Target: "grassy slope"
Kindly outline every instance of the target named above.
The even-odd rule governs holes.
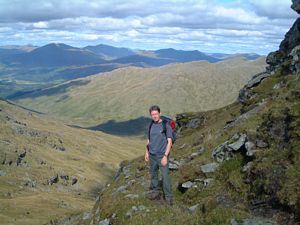
[[[8,103],[0,100],[0,170],[1,174],[0,179],[0,224],[43,224],[53,219],[80,212],[91,208],[98,191],[111,175],[122,159],[131,159],[142,153],[144,142],[140,140],[116,137],[99,132],[95,132],[66,126],[62,122],[48,119],[46,115],[38,114]],[[70,181],[60,179],[58,183],[48,186],[48,180],[57,174],[70,176]],[[21,165],[16,166],[18,155],[27,151]],[[76,184],[72,186],[71,181],[74,176],[79,180]],[[64,151],[57,150],[64,147]]]
[[[207,225],[230,224],[230,219],[234,218],[238,219],[251,217],[252,212],[249,208],[250,200],[257,199],[276,200],[278,209],[272,219],[280,224],[288,223],[285,216],[286,212],[297,215],[300,211],[299,187],[300,165],[299,139],[300,135],[300,103],[299,95],[300,85],[299,76],[292,75],[284,76],[276,74],[264,80],[251,92],[259,94],[244,106],[237,102],[219,109],[201,113],[186,113],[186,118],[200,118],[203,114],[206,119],[204,124],[196,129],[187,128],[182,130],[181,135],[171,153],[172,157],[178,160],[186,158],[201,147],[205,148],[204,153],[190,161],[175,172],[171,172],[173,189],[175,196],[175,205],[171,207],[165,207],[142,197],[142,193],[147,190],[149,183],[149,177],[148,166],[141,157],[131,161],[123,162],[130,170],[131,176],[126,179],[122,173],[119,179],[110,183],[100,196],[100,200],[94,205],[93,220],[95,225],[100,219],[111,218],[115,212],[115,217],[109,220],[114,224],[203,224]],[[241,173],[241,167],[245,164],[244,157],[239,153],[235,154],[234,158],[221,165],[216,173],[206,175],[200,172],[200,166],[213,161],[211,155],[213,149],[228,139],[237,132],[245,132],[251,137],[265,138],[269,143],[269,147],[259,150],[253,162],[252,172],[258,176]],[[235,118],[240,114],[240,109],[247,110],[263,100],[265,104],[261,111],[253,115],[246,120],[231,128],[224,129],[226,122]],[[281,123],[288,113],[289,117],[288,126],[288,135],[290,139],[283,148],[281,141],[276,137],[277,131],[272,132],[264,128],[266,124]],[[201,185],[182,194],[177,188],[178,184],[196,178],[214,178],[213,183],[206,188]],[[145,205],[150,210],[136,213],[130,218],[126,218],[126,213],[132,206]],[[126,194],[117,192],[116,188],[129,183]],[[186,208],[196,204],[201,205],[193,215]],[[140,194],[140,198],[130,199],[125,197],[127,193]],[[285,168],[284,173],[273,177],[279,167]],[[274,180],[280,184],[278,190],[272,192]],[[89,220],[85,221],[81,220],[80,224],[89,224]],[[274,84],[281,84],[280,88],[274,89]],[[250,183],[245,181],[250,178]]]
[[[236,99],[238,91],[247,80],[254,74],[263,71],[265,67],[264,58],[260,58],[254,61],[249,61],[242,58],[236,58],[212,64],[204,61],[168,65],[157,68],[141,68],[131,67],[114,70],[116,71],[90,76],[80,80],[89,81],[87,84],[78,86],[70,86],[64,91],[52,94],[50,89],[40,96],[36,93],[37,97],[31,96],[17,100],[18,103],[36,110],[54,115],[74,123],[85,126],[90,126],[99,124],[111,119],[122,121],[130,119],[134,119],[141,116],[148,116],[147,111],[149,105],[154,104],[159,104],[165,113],[173,116],[177,113],[184,112],[188,110],[195,111],[204,111],[222,107],[231,103]]]

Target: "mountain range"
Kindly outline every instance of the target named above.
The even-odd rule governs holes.
[[[40,47],[31,45],[18,46],[14,45],[10,46],[0,46],[0,97],[8,98],[14,95],[44,87],[48,87],[65,81],[87,76],[98,73],[110,71],[119,68],[131,66],[146,67],[153,67],[160,66],[172,63],[206,60],[210,62],[216,62],[231,56],[233,57],[238,56],[228,55],[220,57],[215,57],[199,51],[187,51],[171,49],[149,50],[132,50],[128,48],[116,47],[102,44],[94,46],[88,46],[81,48],[75,47],[61,43],[51,43]],[[243,56],[253,60],[252,54],[244,54]]]
[[[233,54],[211,53],[204,53],[197,50],[190,51],[184,50],[177,50],[172,48],[155,50],[132,50],[128,48],[117,47],[101,44],[94,46],[88,46],[81,48],[75,47],[61,43],[52,43],[39,47],[30,45],[20,46],[0,46],[0,62],[4,65],[8,65],[37,67],[42,66],[53,67],[68,66],[110,63],[113,62],[126,63],[136,63],[141,62],[135,57],[139,56],[143,59],[165,59],[164,63],[160,64],[162,65],[174,62],[186,62],[204,60],[211,62],[216,62],[229,57],[240,56],[242,55],[249,59],[255,59],[261,56],[260,55],[254,54]],[[156,66],[150,63],[144,65],[147,66]]]

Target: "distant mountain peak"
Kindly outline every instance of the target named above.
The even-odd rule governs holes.
[[[62,43],[50,43],[48,44],[47,44],[39,48],[39,49],[44,48],[60,48],[69,49],[71,48],[76,49],[78,48]]]
[[[116,47],[108,45],[102,44],[98,44],[100,45],[91,46],[87,46],[82,49],[88,50],[98,55],[102,58],[108,60],[110,60],[124,57],[129,56],[134,54],[134,50],[133,52],[131,49],[123,47]]]

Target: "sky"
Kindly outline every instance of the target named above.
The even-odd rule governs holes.
[[[0,0],[0,45],[22,45],[29,44],[40,46],[50,43],[63,43],[78,47],[90,45],[104,44],[135,49],[152,49],[171,48],[187,50],[197,50],[205,52],[239,53],[246,52],[251,53],[266,54],[277,49],[285,34],[299,15],[290,8],[291,0],[150,0],[37,0]]]

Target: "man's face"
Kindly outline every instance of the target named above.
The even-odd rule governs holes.
[[[161,113],[155,110],[153,110],[153,112],[152,110],[150,114],[153,121],[158,122],[160,119],[160,115]]]

